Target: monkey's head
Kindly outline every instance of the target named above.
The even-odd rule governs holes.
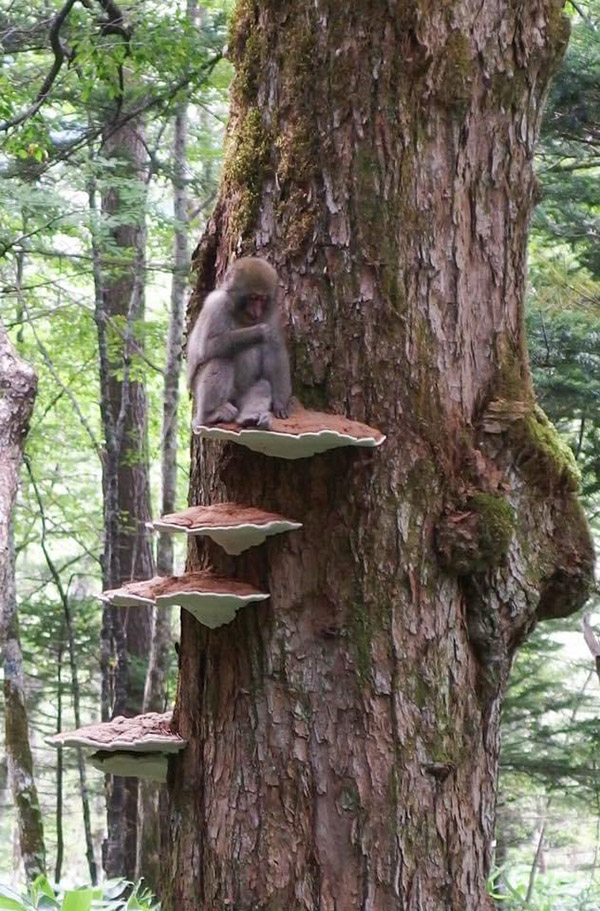
[[[276,270],[263,259],[256,257],[245,257],[237,260],[228,268],[223,284],[233,301],[238,321],[247,325],[264,322],[274,310],[278,280]]]

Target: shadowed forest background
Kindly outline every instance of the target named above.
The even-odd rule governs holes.
[[[185,308],[194,280],[188,265],[218,195],[232,67],[223,53],[232,3],[156,2],[66,4],[1,0],[0,130],[0,317],[20,356],[36,368],[38,387],[13,521],[18,625],[25,677],[27,727],[43,829],[44,856],[26,872],[20,856],[16,812],[4,750],[0,760],[0,882],[17,887],[43,871],[54,884],[70,887],[100,879],[107,824],[103,776],[79,760],[76,751],[58,752],[44,743],[46,736],[120,712],[163,711],[174,703],[177,675],[178,611],[160,618],[149,615],[129,635],[140,647],[120,650],[97,594],[120,581],[111,559],[127,563],[138,577],[155,567],[164,574],[184,570],[185,545],[149,535],[147,520],[188,505],[190,404],[180,368]],[[600,2],[566,4],[572,27],[568,49],[552,85],[537,153],[538,200],[531,228],[526,319],[530,360],[538,399],[576,461],[583,503],[595,534],[600,520],[600,269],[598,176],[600,172]],[[600,683],[577,616],[541,624],[518,653],[504,710],[494,872],[488,887],[503,908],[590,911],[600,905]],[[115,842],[108,873],[158,886],[159,835],[147,825],[141,855],[120,863],[128,847]],[[130,520],[114,532],[118,489],[131,491]],[[139,803],[159,815],[160,795],[140,790]],[[54,36],[48,24],[68,6],[68,23]],[[598,598],[595,594],[586,609],[599,629]],[[119,409],[124,396],[135,406],[125,420]],[[43,100],[39,94],[53,66],[57,70]]]

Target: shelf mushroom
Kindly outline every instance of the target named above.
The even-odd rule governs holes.
[[[77,747],[96,750],[89,758],[93,766],[106,773],[158,781],[166,781],[169,754],[180,752],[188,743],[172,730],[172,712],[160,713],[153,712],[130,717],[118,716],[108,722],[91,724],[73,731],[62,732],[46,739],[47,744],[57,747]]]
[[[266,600],[270,595],[259,591],[247,584],[236,580],[224,578],[208,572],[198,572],[170,577],[154,577],[148,580],[128,583],[117,589],[106,591],[102,594],[102,599],[117,607],[124,607],[145,605],[150,606],[159,606],[177,605],[191,613],[202,624],[210,628],[216,628],[232,621],[237,611],[248,603]]]
[[[256,427],[242,428],[235,424],[222,424],[211,426],[200,426],[193,431],[204,438],[233,441],[265,455],[289,459],[297,459],[311,456],[330,449],[348,446],[375,448],[384,442],[385,436],[379,431],[365,424],[351,420],[343,416],[312,411],[296,406],[288,419],[274,419],[272,430],[266,430]]]
[[[246,549],[264,543],[267,537],[300,528],[302,523],[289,520],[279,514],[252,507],[227,502],[206,506],[194,506],[177,513],[165,515],[150,524],[154,529],[174,533],[178,532],[193,535],[207,536],[231,555],[238,555]]]

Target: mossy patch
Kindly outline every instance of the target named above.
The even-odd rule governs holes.
[[[553,0],[548,9],[548,15],[546,29],[547,42],[552,55],[551,65],[553,70],[557,69],[561,62],[567,47],[571,31],[571,22],[568,16],[564,14],[563,8],[564,6],[563,0]]]
[[[289,198],[279,203],[277,207],[277,213],[281,234],[285,241],[285,251],[288,256],[293,257],[300,254],[305,244],[311,240],[315,229],[316,213],[314,205],[308,202],[307,195],[301,188],[294,188],[290,194]]]
[[[505,70],[493,74],[491,81],[490,96],[499,103],[501,108],[507,111],[513,109],[522,108],[525,98],[530,90],[529,83],[529,73],[523,69],[516,68],[512,70]]]
[[[256,99],[260,69],[262,43],[258,29],[257,16],[252,0],[238,0],[230,21],[228,39],[229,57],[235,66],[235,74],[231,88],[232,101],[238,104],[242,102],[250,103]]]
[[[315,126],[309,120],[308,116],[300,116],[292,121],[277,137],[275,146],[279,154],[277,169],[278,179],[282,182],[290,179],[299,182],[308,180],[313,177],[317,169],[316,165],[318,150]]]
[[[443,519],[438,530],[437,542],[443,565],[447,570],[458,576],[481,574],[500,565],[507,553],[516,528],[516,522],[513,509],[502,495],[494,493],[476,492],[469,497],[463,509]]]
[[[515,528],[515,518],[513,509],[510,505],[501,495],[478,492],[473,495],[468,502],[468,506],[478,514],[480,520],[479,535],[480,552],[487,565],[498,563],[505,556],[511,541]]]
[[[236,201],[236,205],[233,211],[231,227],[234,233],[243,233],[253,224],[260,199],[260,192],[265,171],[269,162],[270,152],[270,140],[257,107],[251,107],[242,116],[233,129],[228,139],[223,168],[222,184]]]
[[[356,672],[363,687],[370,678],[372,658],[371,658],[372,624],[367,608],[361,596],[357,595],[354,600],[351,609],[350,625],[349,629],[351,640],[354,646],[356,657]]]
[[[472,50],[470,38],[462,32],[454,31],[450,35],[443,50],[442,64],[436,82],[436,93],[438,98],[446,107],[455,109],[462,112],[466,111],[471,101],[473,76]]]
[[[517,467],[539,489],[546,491],[561,488],[574,492],[578,490],[581,482],[581,474],[572,451],[566,442],[561,438],[556,429],[539,406],[535,406],[530,413],[514,424],[508,432],[514,450]]]

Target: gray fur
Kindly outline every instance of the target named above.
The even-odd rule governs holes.
[[[189,338],[187,353],[187,377],[195,402],[193,428],[203,425],[234,421],[243,426],[255,425],[268,429],[272,426],[272,412],[278,417],[287,417],[291,388],[289,362],[275,300],[277,273],[263,260],[248,257],[237,261],[228,271],[222,288],[212,292],[207,296]],[[269,298],[264,322],[248,326],[239,325],[238,307],[247,295],[260,293]]]

